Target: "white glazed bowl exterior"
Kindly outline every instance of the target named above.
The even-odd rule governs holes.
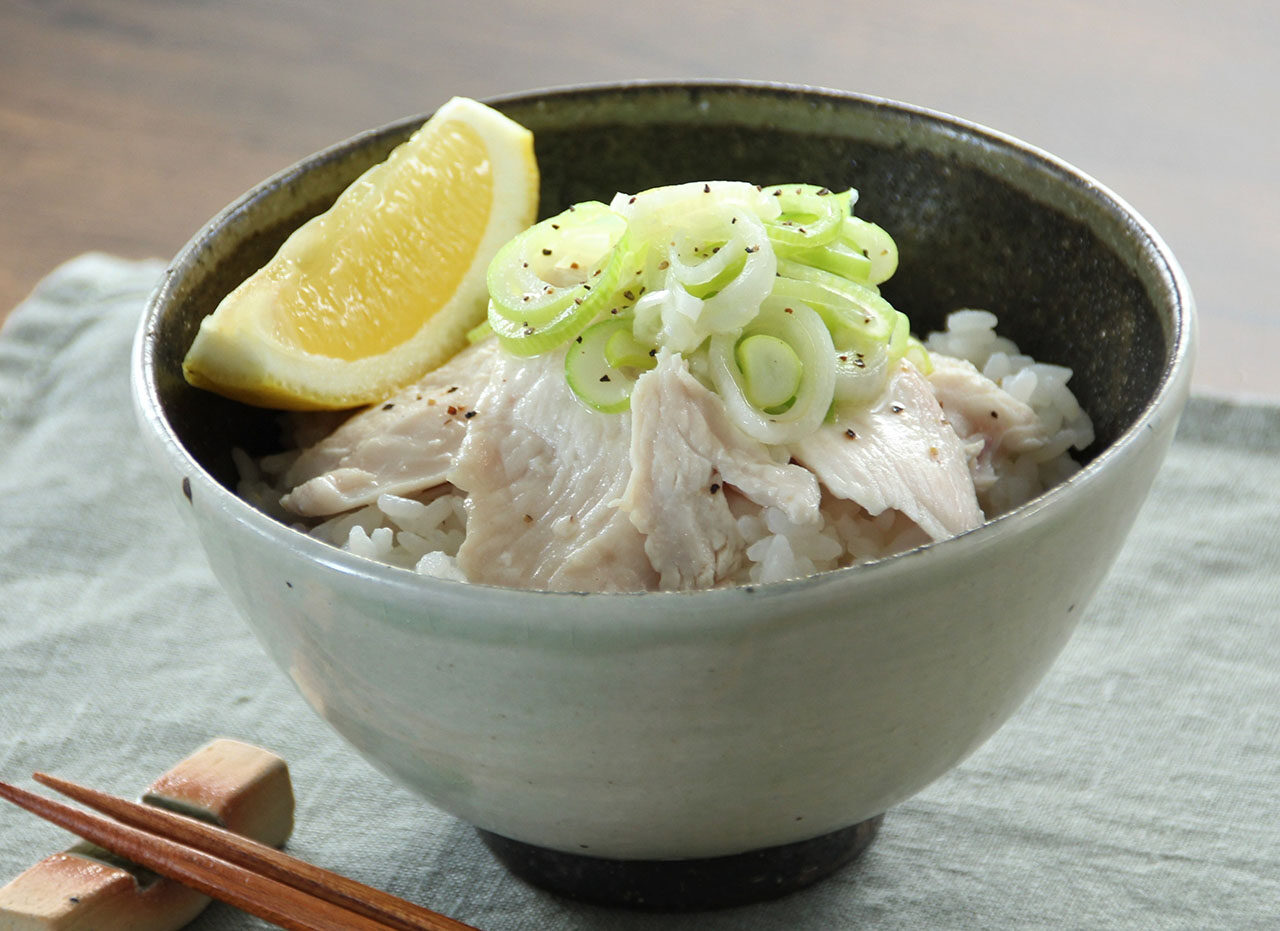
[[[1105,468],[1088,471],[1034,505],[959,538],[872,565],[792,583],[694,594],[658,593],[604,596],[521,592],[421,578],[337,551],[297,534],[247,507],[215,483],[192,475],[192,500],[175,493],[178,506],[190,513],[215,573],[272,656],[314,708],[369,760],[440,807],[475,826],[554,849],[621,858],[677,858],[728,854],[812,837],[872,817],[919,791],[985,741],[1023,701],[1056,657],[1114,558],[1171,439],[1176,420],[1172,410],[1110,452]],[[154,422],[146,434],[171,472],[188,474],[190,465]]]
[[[783,584],[688,594],[582,595],[513,591],[424,578],[329,548],[260,514],[209,476],[181,445],[159,408],[148,369],[153,365],[145,321],[135,348],[134,385],[145,441],[167,476],[177,505],[190,518],[218,579],[272,656],[314,708],[367,759],[441,808],[480,828],[552,849],[617,858],[678,858],[723,855],[810,838],[872,817],[919,791],[984,742],[1024,700],[1058,654],[1117,554],[1173,436],[1190,380],[1190,333],[1180,342],[1157,398],[1138,422],[1075,477],[1022,509],[954,539],[870,565]]]

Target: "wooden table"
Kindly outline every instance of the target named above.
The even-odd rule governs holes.
[[[978,0],[926,3],[795,2],[611,3],[564,0],[454,4],[393,0],[370,4],[331,0],[212,0],[178,3],[153,0],[3,0],[0,18],[0,317],[58,263],[88,249],[135,257],[172,255],[203,221],[255,182],[322,146],[404,115],[428,111],[454,93],[478,97],[540,86],[633,78],[741,77],[813,84],[866,92],[945,110],[1010,133],[1063,156],[1116,191],[1149,219],[1178,253],[1200,302],[1199,388],[1280,396],[1280,325],[1275,282],[1280,256],[1280,11],[1272,0],[1187,0]]]

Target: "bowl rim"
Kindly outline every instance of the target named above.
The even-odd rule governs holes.
[[[168,420],[159,396],[152,339],[158,314],[205,241],[228,220],[280,184],[344,152],[421,123],[430,113],[397,119],[322,148],[254,185],[208,220],[171,259],[148,300],[136,331],[131,354],[131,386],[135,409],[141,427],[180,476],[199,485],[199,493],[244,528],[346,576],[420,597],[424,592],[458,596],[479,591],[500,601],[499,607],[520,610],[531,598],[556,602],[607,599],[613,603],[654,598],[673,606],[694,598],[700,606],[733,608],[744,597],[767,593],[786,597],[855,579],[890,581],[901,571],[917,572],[920,560],[934,560],[986,544],[1070,503],[1080,490],[1097,482],[1110,464],[1137,451],[1162,415],[1177,418],[1189,392],[1196,331],[1194,300],[1187,278],[1166,242],[1142,215],[1112,190],[1063,159],[1005,132],[941,111],[887,98],[807,84],[725,79],[673,80],[636,80],[549,86],[483,98],[484,103],[495,106],[634,91],[699,93],[748,92],[857,103],[942,125],[957,135],[974,137],[1015,153],[1070,182],[1133,230],[1140,252],[1153,259],[1172,299],[1166,339],[1170,346],[1155,390],[1131,425],[1074,474],[1021,505],[956,536],[854,566],[778,582],[744,584],[691,591],[574,592],[523,589],[435,578],[346,552],[277,521],[225,487],[186,449]],[[524,630],[524,619],[516,616],[508,621]]]

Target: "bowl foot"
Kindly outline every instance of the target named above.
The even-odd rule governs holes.
[[[517,841],[479,829],[478,834],[495,857],[516,877],[548,891],[597,905],[655,911],[688,911],[738,906],[780,897],[815,883],[852,861],[872,842],[884,817],[880,815],[854,825],[808,840],[726,856],[678,860],[617,860],[557,851]]]

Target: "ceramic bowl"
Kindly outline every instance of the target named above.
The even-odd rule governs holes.
[[[134,361],[134,390],[145,440],[223,585],[265,647],[315,710],[372,763],[447,812],[476,826],[509,866],[550,888],[611,902],[668,907],[732,903],[804,885],[856,854],[885,812],[948,771],[995,732],[1047,672],[1111,566],[1172,438],[1190,384],[1193,303],[1177,263],[1154,231],[1121,200],[1073,167],[1020,141],[943,114],[844,92],[733,82],[600,86],[520,94],[489,101],[535,132],[545,216],[575,202],[689,179],[805,180],[860,189],[858,213],[890,229],[901,249],[901,269],[884,291],[922,333],[959,306],[990,307],[1025,352],[1075,369],[1073,387],[1095,423],[1097,439],[1074,478],[975,531],[875,563],[786,583],[691,593],[571,594],[508,590],[425,578],[335,550],[272,520],[236,497],[232,447],[262,454],[278,444],[274,416],[187,387],[179,365],[200,321],[226,292],[269,257],[287,234],[410,133],[422,116],[377,129],[318,153],[256,187],[212,220],[174,259],[139,328]]]

